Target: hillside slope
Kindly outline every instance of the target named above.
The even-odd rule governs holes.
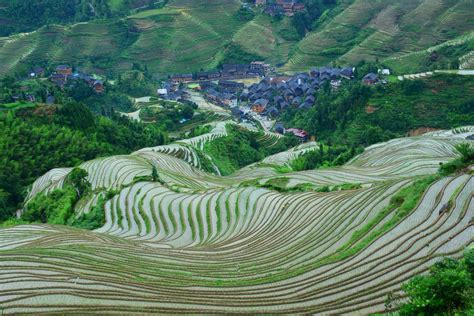
[[[453,147],[474,131],[474,127],[428,134],[420,137],[398,139],[375,145],[343,167],[284,174],[279,174],[267,164],[250,166],[227,177],[211,175],[193,167],[200,156],[196,154],[204,144],[227,134],[220,124],[213,132],[177,144],[144,149],[130,155],[98,159],[81,165],[88,173],[95,195],[77,207],[77,212],[87,212],[104,190],[117,190],[103,206],[107,223],[95,232],[48,225],[29,225],[0,230],[0,300],[4,313],[82,313],[91,312],[114,313],[244,313],[298,314],[315,313],[339,314],[382,312],[388,292],[399,292],[401,283],[414,275],[425,271],[443,255],[459,256],[464,248],[473,242],[474,176],[467,174],[441,178],[431,183],[418,202],[405,200],[407,192],[419,191],[419,176],[435,173],[439,163],[457,157]],[[326,185],[357,183],[362,185],[361,189],[320,193],[312,191],[284,193],[248,184],[255,178],[261,183],[280,181],[291,187],[299,184]],[[35,183],[30,197],[40,192],[62,186],[69,169],[57,169],[46,174]],[[165,184],[132,180],[137,176],[149,175],[154,165]],[[285,164],[284,153],[269,159],[276,163]],[[298,149],[288,151],[287,159],[293,159]],[[267,134],[269,140],[276,136]]]
[[[473,46],[471,33],[474,29],[474,3],[468,0],[403,0],[395,2],[387,0],[376,1],[354,0],[340,2],[335,8],[323,15],[315,29],[300,40],[289,18],[278,20],[259,14],[249,21],[239,15],[240,1],[234,0],[210,1],[171,0],[165,8],[142,11],[122,19],[114,18],[93,21],[67,26],[45,26],[35,32],[0,38],[0,75],[17,72],[26,72],[31,66],[48,62],[53,64],[69,63],[99,72],[116,72],[132,68],[133,62],[145,66],[152,72],[162,76],[178,72],[190,72],[214,68],[224,61],[236,61],[250,59],[262,59],[275,64],[285,64],[282,70],[291,72],[305,70],[313,66],[321,66],[336,62],[343,65],[356,63],[361,60],[375,60],[386,61],[394,69],[404,73],[408,67],[412,72],[430,69],[430,55],[426,50],[435,48],[444,43],[454,46],[452,51],[445,52],[451,61],[461,59],[460,63],[470,68]],[[118,8],[122,5],[120,1],[113,1]]]
[[[309,64],[326,64],[332,61],[336,61],[343,64],[353,64],[361,59],[370,60],[378,59],[382,61],[387,58],[400,56],[427,48],[454,38],[474,29],[474,4],[470,1],[440,1],[422,0],[412,1],[404,0],[395,2],[382,0],[374,2],[359,0],[355,0],[337,15],[329,19],[299,43],[296,52],[289,61],[285,68],[291,70],[298,70],[303,69]]]
[[[114,72],[132,68],[133,63],[145,65],[152,71],[164,75],[170,73],[195,71],[204,68],[214,68],[221,60],[226,46],[234,34],[245,22],[238,19],[235,14],[240,7],[239,0],[225,0],[217,2],[204,1],[205,5],[194,1],[172,0],[166,8],[144,11],[130,16],[124,19],[116,19],[98,20],[66,26],[45,26],[32,33],[19,34],[6,38],[0,38],[0,74],[17,71],[27,71],[31,65],[49,63],[68,63],[101,72],[107,71]]]

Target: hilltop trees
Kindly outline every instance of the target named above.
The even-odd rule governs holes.
[[[85,193],[92,187],[86,178],[88,175],[87,171],[80,168],[74,168],[69,174],[66,179],[64,189],[59,189],[47,194],[41,193],[34,197],[26,206],[22,219],[31,222],[37,222],[64,225],[74,222],[74,206]]]
[[[324,149],[324,145],[320,144],[320,150],[316,150],[310,151],[304,154],[297,158],[292,162],[291,166],[294,171],[298,171],[309,170],[324,166],[335,166],[342,165],[347,162],[357,154],[361,153],[364,150],[361,148],[350,147],[342,145],[327,147],[327,149]]]
[[[10,0],[5,9],[5,15],[14,22],[8,24],[2,27],[0,34],[4,36],[17,32],[29,31],[47,24],[60,24],[81,21],[85,21],[96,18],[106,18],[112,15],[106,0],[95,0],[91,1],[77,0],[44,0],[40,1],[20,0]]]
[[[456,149],[459,153],[461,156],[460,158],[463,163],[470,163],[474,161],[474,146],[468,143],[463,143],[456,145]]]
[[[210,156],[220,171],[222,175],[228,175],[241,168],[263,159],[267,156],[287,150],[287,149],[295,146],[300,142],[293,136],[286,136],[278,140],[278,142],[272,146],[265,144],[263,132],[257,133],[231,125],[227,127],[228,136],[220,138],[208,143],[204,147],[204,153]]]
[[[79,198],[80,197],[81,197],[86,190],[90,188],[90,184],[87,180],[88,172],[83,169],[75,167],[72,171],[71,171],[67,177],[66,182],[67,184],[72,185],[76,190]]]
[[[27,206],[22,218],[23,219],[29,222],[34,222],[47,223],[61,225],[65,225],[74,212],[74,206],[78,199],[77,193],[73,187],[68,186],[63,189],[54,191],[47,195],[43,193],[41,193],[34,198]]]

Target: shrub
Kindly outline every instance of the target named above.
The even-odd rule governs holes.
[[[400,315],[453,315],[457,313],[465,311],[473,307],[472,293],[474,285],[472,275],[468,269],[472,269],[472,259],[474,255],[474,249],[466,251],[463,260],[458,260],[447,258],[431,267],[428,275],[422,276],[416,276],[402,287],[408,297],[408,303],[402,305],[400,311]]]
[[[106,221],[104,208],[107,200],[103,196],[99,197],[97,205],[87,214],[83,214],[78,218],[71,218],[68,224],[71,226],[84,229],[91,230],[97,229],[103,226]]]
[[[40,193],[27,204],[25,212],[21,219],[31,222],[50,223],[50,224],[65,225],[70,217],[74,214],[74,206],[78,200],[78,197],[75,188],[68,186],[66,188],[54,191],[47,195],[43,193]]]
[[[474,162],[474,146],[468,143],[462,143],[455,146],[456,150],[460,155],[460,157],[453,160],[445,164],[441,164],[439,169],[439,173],[443,175],[449,175],[457,172],[465,168]]]

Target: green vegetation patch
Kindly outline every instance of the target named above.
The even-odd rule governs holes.
[[[28,203],[26,210],[22,216],[23,219],[29,222],[34,222],[47,223],[61,225],[65,225],[74,213],[74,206],[78,200],[77,194],[74,188],[70,186],[65,188],[56,190],[48,194],[42,193],[38,194],[35,198]]]
[[[458,172],[463,169],[474,163],[474,145],[467,143],[462,143],[455,146],[456,149],[460,155],[460,157],[453,160],[447,163],[441,164],[439,170],[440,174],[445,175],[449,175]]]
[[[358,148],[400,137],[406,136],[410,131],[426,127],[442,129],[447,129],[456,126],[470,125],[474,120],[474,76],[436,75],[422,80],[397,82],[375,87],[364,86],[360,81],[345,82],[338,91],[334,91],[328,86],[324,86],[317,94],[317,105],[307,111],[300,111],[293,109],[287,110],[281,118],[287,125],[304,129],[321,141],[329,145],[334,144]],[[360,69],[367,69],[358,71],[357,76],[363,76],[366,70],[370,70],[372,66],[361,64]]]
[[[459,259],[446,258],[432,266],[429,270],[429,274],[416,276],[402,287],[408,298],[407,302],[400,305],[397,301],[397,297],[392,294],[388,297],[386,306],[390,308],[400,308],[400,316],[419,315],[472,315],[474,311],[474,303],[472,294],[474,293],[474,248],[465,250],[463,258]]]
[[[263,132],[252,132],[242,128],[232,125],[227,125],[228,136],[220,138],[208,143],[204,147],[204,152],[211,157],[213,161],[219,169],[222,175],[228,175],[243,167],[263,159],[267,156],[283,151],[295,146],[298,141],[294,138],[288,137],[284,137],[278,140],[276,144],[270,147],[266,146],[263,136]],[[262,141],[258,141],[259,137]]]
[[[35,104],[30,102],[16,102],[12,103],[0,104],[0,111],[3,107],[3,109],[10,109],[8,110],[23,108],[35,107]]]

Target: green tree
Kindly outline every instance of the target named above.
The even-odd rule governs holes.
[[[85,170],[80,168],[74,168],[67,177],[66,182],[74,187],[79,197],[81,197],[85,191],[89,189],[91,185],[87,180],[88,174],[89,173]]]
[[[49,223],[59,225],[65,225],[74,213],[74,206],[78,200],[76,189],[70,186],[66,186],[66,188],[54,191],[47,195],[43,193],[38,194],[35,198],[28,203],[23,214],[22,219],[31,222]]]
[[[8,205],[11,194],[7,192],[2,189],[0,189],[0,219],[8,217],[10,214],[10,212],[8,210]]]
[[[461,161],[465,163],[469,163],[473,161],[474,161],[474,146],[468,143],[462,143],[455,146],[456,149],[461,156]]]
[[[400,315],[404,316],[419,315],[454,315],[458,312],[461,312],[473,307],[472,295],[473,287],[473,281],[472,276],[468,269],[468,263],[472,266],[472,258],[474,250],[472,249],[465,253],[465,258],[469,258],[471,261],[465,260],[458,260],[447,258],[431,267],[429,274],[421,276],[416,276],[402,287],[408,297],[408,302],[402,305],[400,311]]]
[[[158,173],[157,170],[156,166],[153,165],[152,170],[152,181],[154,182],[158,182],[160,178]]]

